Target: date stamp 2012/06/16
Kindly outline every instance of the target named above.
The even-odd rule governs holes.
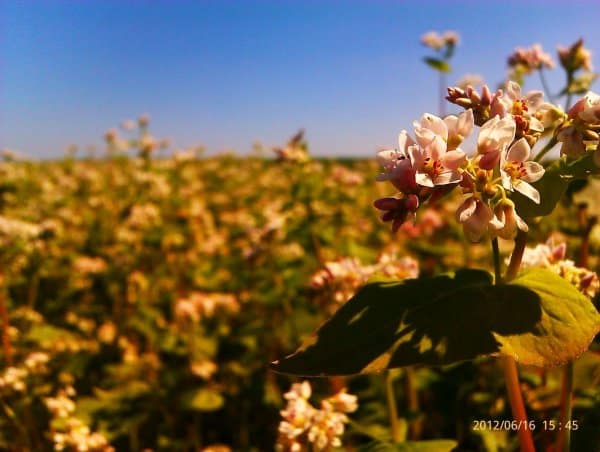
[[[578,420],[571,420],[564,423],[556,420],[545,420],[539,421],[531,420],[527,421],[507,420],[473,420],[473,430],[477,431],[486,430],[494,430],[498,431],[503,430],[507,430],[518,431],[522,429],[534,431],[537,429],[542,429],[547,431],[562,430],[569,430],[576,431],[579,427]]]

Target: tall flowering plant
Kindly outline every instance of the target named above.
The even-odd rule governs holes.
[[[446,99],[464,110],[459,114],[442,117],[427,113],[413,123],[413,131],[401,130],[397,148],[380,150],[376,157],[382,169],[376,180],[390,185],[396,192],[373,202],[384,222],[389,222],[395,234],[404,223],[418,221],[419,211],[424,205],[443,202],[449,192],[458,191],[462,197],[454,215],[470,242],[490,241],[494,266],[493,275],[482,269],[464,268],[452,274],[437,275],[399,281],[377,281],[366,284],[293,354],[272,364],[274,369],[285,373],[318,376],[366,373],[419,364],[442,365],[484,356],[499,357],[503,370],[511,409],[522,450],[535,451],[532,433],[536,426],[528,420],[521,393],[516,363],[546,368],[565,364],[567,388],[573,362],[589,345],[600,329],[600,315],[592,302],[598,284],[596,274],[560,258],[552,265],[521,265],[522,259],[531,260],[531,253],[526,251],[527,233],[540,217],[549,215],[565,193],[571,182],[600,174],[599,139],[597,131],[600,127],[600,96],[589,92],[570,107],[570,94],[565,109],[545,100],[543,91],[524,92],[518,83],[509,80],[504,88],[494,92],[484,85],[481,89],[450,87]],[[550,66],[549,57],[536,47],[529,52],[521,49],[511,61],[515,64],[530,64],[532,70]],[[568,87],[574,82],[575,57],[583,52],[576,43],[574,50],[560,53],[561,62],[567,71]],[[515,242],[504,273],[500,257],[499,238]],[[570,398],[565,396],[561,418],[563,425],[570,421]],[[542,158],[557,146],[561,154],[555,161]],[[569,436],[561,433],[556,446],[569,448]],[[468,153],[465,142],[475,142],[474,152]]]

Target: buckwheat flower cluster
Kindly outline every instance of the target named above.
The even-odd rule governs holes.
[[[600,96],[590,91],[580,99],[568,110],[566,119],[558,129],[556,137],[561,144],[561,154],[566,156],[570,159],[575,159],[580,157],[589,152],[593,152],[593,158],[596,165],[600,167],[600,153],[599,149],[600,137],[598,131],[600,131]]]
[[[596,273],[588,269],[576,266],[573,261],[565,258],[566,254],[566,243],[555,245],[551,239],[546,244],[539,244],[532,248],[527,247],[524,252],[521,267],[526,268],[536,267],[549,269],[563,278],[573,285],[582,293],[590,298],[594,297],[600,289],[600,281]]]
[[[492,93],[484,84],[481,94],[472,89],[449,88],[448,100],[466,109],[461,115],[442,118],[428,113],[414,123],[414,139],[404,130],[399,134],[398,148],[379,151],[377,158],[384,170],[376,180],[391,182],[400,195],[375,200],[374,207],[383,211],[382,220],[391,222],[394,233],[404,222],[415,219],[417,210],[426,202],[432,203],[459,186],[465,196],[455,215],[469,240],[477,243],[484,235],[512,239],[519,228],[527,232],[528,226],[518,214],[511,196],[517,192],[539,204],[541,195],[532,184],[540,179],[546,170],[538,163],[531,160],[532,149],[542,133],[554,125],[551,105],[545,102],[541,90],[522,94],[518,83],[509,82],[506,89]],[[477,141],[477,153],[469,158],[460,147],[476,126],[480,126]]]
[[[441,35],[434,31],[430,31],[422,35],[420,39],[421,43],[427,47],[431,48],[433,50],[440,50],[447,46],[453,46],[457,45],[460,39],[458,34],[454,31],[447,31],[442,34]]]
[[[344,303],[353,296],[355,292],[369,280],[372,276],[376,274],[395,279],[416,278],[419,272],[418,262],[410,257],[399,258],[395,253],[383,253],[374,265],[364,265],[357,257],[347,257],[334,261],[326,263],[324,267],[316,272],[310,279],[309,286],[317,292],[316,301],[325,307],[328,312],[333,313]]]
[[[287,402],[287,407],[281,411],[282,420],[279,426],[279,435],[275,447],[276,452],[299,452],[309,450],[309,444],[311,445],[310,450],[325,451],[342,445],[341,438],[345,429],[345,425],[349,420],[346,413],[354,412],[358,408],[357,397],[347,393],[345,389],[330,397],[322,400],[320,409],[315,408],[309,401],[312,393],[311,385],[308,381],[293,384],[290,391],[283,395]]]
[[[554,62],[551,56],[542,49],[541,45],[536,43],[529,48],[516,48],[513,53],[508,57],[508,65],[527,74],[544,67],[551,70],[554,66]]]
[[[52,425],[57,426],[51,430],[51,435],[54,445],[54,450],[59,451],[67,450],[105,452],[113,452],[114,448],[110,446],[106,438],[101,434],[97,432],[92,432],[90,428],[80,419],[74,416],[76,405],[72,398],[75,394],[74,390],[71,386],[59,391],[55,397],[47,397],[45,400],[46,407],[53,417]]]
[[[277,147],[273,148],[274,153],[279,161],[298,162],[305,162],[311,159],[309,155],[307,145],[304,139],[304,130],[302,129],[290,139],[286,145],[282,147]]]

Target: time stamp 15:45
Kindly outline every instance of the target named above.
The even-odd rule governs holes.
[[[573,431],[578,430],[579,426],[578,420],[571,420],[564,422],[553,420],[547,420],[537,421],[531,420],[527,421],[507,420],[473,420],[473,430],[510,430],[517,431],[523,429],[533,431],[537,429],[541,429],[546,431],[565,430],[569,430]]]

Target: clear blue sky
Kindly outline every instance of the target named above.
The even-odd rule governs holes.
[[[225,1],[4,1],[0,3],[0,145],[37,157],[61,156],[69,143],[101,145],[104,131],[144,112],[152,116],[151,129],[157,137],[170,137],[177,148],[203,142],[210,153],[228,148],[247,153],[256,139],[269,146],[282,143],[300,127],[304,127],[314,154],[371,156],[379,145],[394,145],[397,134],[425,111],[437,111],[437,76],[420,61],[427,51],[418,41],[421,34],[430,30],[457,30],[462,37],[449,80],[454,82],[467,72],[480,73],[493,87],[504,78],[506,56],[516,47],[539,43],[554,56],[556,44],[568,45],[582,36],[597,58],[596,66],[600,68],[600,2],[588,1],[468,1]],[[557,69],[548,75],[557,89],[562,76]],[[531,79],[528,88],[539,87],[537,80]]]

